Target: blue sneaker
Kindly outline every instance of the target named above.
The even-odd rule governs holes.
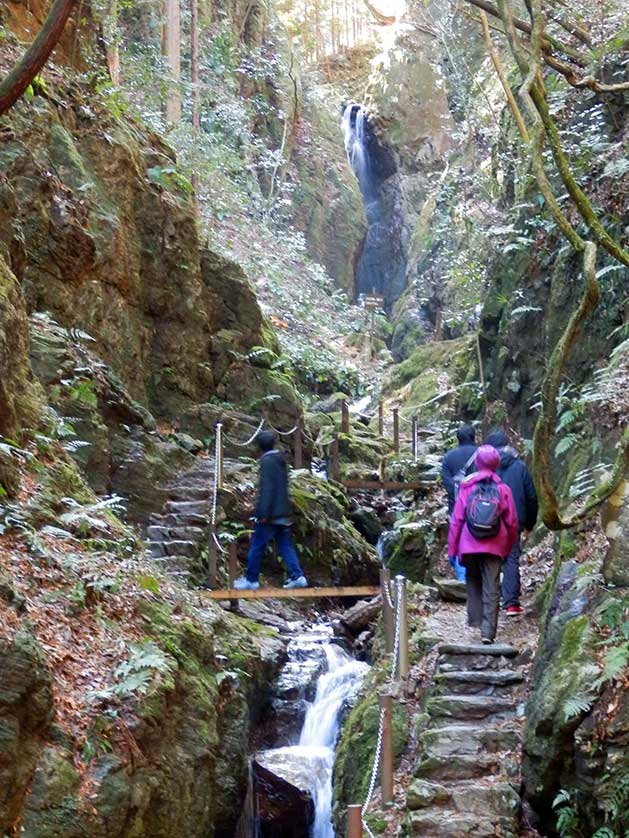
[[[308,584],[306,577],[302,575],[303,576],[298,577],[295,579],[291,579],[285,584],[283,586],[284,589],[288,589],[307,588]]]
[[[235,580],[233,584],[233,588],[237,590],[258,590],[260,586],[258,581],[252,582],[243,576]]]

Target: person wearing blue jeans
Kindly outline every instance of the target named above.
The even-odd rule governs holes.
[[[254,520],[255,526],[248,553],[246,575],[234,581],[234,588],[240,590],[246,589],[255,590],[259,588],[259,577],[261,565],[267,545],[271,540],[275,538],[279,554],[286,564],[290,578],[283,587],[289,589],[307,587],[307,581],[300,565],[291,534],[291,507],[288,490],[288,474],[286,461],[283,453],[275,449],[275,435],[271,432],[262,432],[257,437],[257,443],[263,453],[260,459],[260,480]]]

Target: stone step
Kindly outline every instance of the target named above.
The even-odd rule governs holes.
[[[160,569],[169,574],[176,574],[180,573],[190,575],[195,564],[195,559],[188,556],[162,556],[152,558],[152,562],[160,566]]]
[[[458,813],[486,817],[516,818],[520,807],[520,797],[512,784],[500,781],[487,783],[477,780],[456,782],[449,786],[421,779],[413,779],[407,791],[406,806],[409,811],[417,811],[448,805]]]
[[[196,557],[200,551],[199,545],[193,542],[172,540],[173,541],[148,541],[147,545],[153,557],[156,558],[168,556],[181,556]]]
[[[508,659],[499,656],[479,655],[449,655],[440,655],[437,662],[437,669],[441,672],[480,670],[499,670],[508,664]]]
[[[495,643],[491,644],[471,643],[463,643],[459,644],[449,643],[441,643],[438,647],[439,655],[478,655],[501,656],[509,658],[515,657],[519,652],[516,648],[508,644]]]
[[[170,498],[175,501],[194,501],[209,500],[212,495],[212,489],[209,485],[197,486],[189,486],[184,486],[169,488],[168,493]]]
[[[512,670],[486,670],[464,670],[440,672],[435,675],[435,680],[437,687],[443,689],[451,694],[463,694],[507,696],[512,692],[512,688],[525,680],[522,673]]]
[[[194,515],[198,514],[203,515],[209,513],[211,509],[210,501],[196,500],[197,501],[170,500],[165,503],[165,509],[166,513],[182,515]]]
[[[150,525],[169,528],[186,527],[190,526],[194,527],[207,528],[210,524],[210,516],[195,513],[181,514],[176,514],[171,513],[167,514],[152,514],[150,517]]]
[[[427,836],[434,838],[483,838],[494,838],[498,836],[505,838],[517,838],[517,826],[515,818],[503,817],[489,818],[457,813],[455,810],[442,809],[431,810],[425,811],[411,812],[408,819],[406,835]]]
[[[454,724],[436,728],[430,728],[418,736],[424,752],[429,752],[432,756],[447,758],[453,756],[469,756],[518,750],[520,742],[520,731],[517,724],[506,724],[501,726],[483,727],[475,727]]]
[[[188,541],[196,543],[202,540],[205,534],[202,528],[191,526],[166,527],[152,525],[147,528],[147,535],[150,541],[158,542],[161,541]]]
[[[512,700],[496,696],[486,696],[445,694],[432,697],[426,702],[426,710],[432,717],[456,719],[462,721],[484,719],[490,716],[495,719],[505,719],[515,716],[516,705]]]
[[[491,753],[484,752],[478,755],[455,755],[443,756],[426,748],[421,754],[414,771],[415,777],[427,779],[433,781],[447,782],[454,781],[504,778],[517,781],[519,777],[519,762],[516,755],[507,755],[501,752]]]

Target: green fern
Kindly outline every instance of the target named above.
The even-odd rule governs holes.
[[[555,448],[555,456],[558,457],[567,452],[571,449],[577,444],[578,440],[577,434],[573,433],[569,433],[560,440],[557,444]]]
[[[593,698],[589,696],[576,696],[566,700],[563,705],[564,719],[567,721],[580,715],[585,715],[591,710]]]

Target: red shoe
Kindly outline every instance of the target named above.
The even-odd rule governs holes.
[[[511,605],[506,608],[505,612],[508,617],[521,615],[525,613],[525,609],[519,605]]]

